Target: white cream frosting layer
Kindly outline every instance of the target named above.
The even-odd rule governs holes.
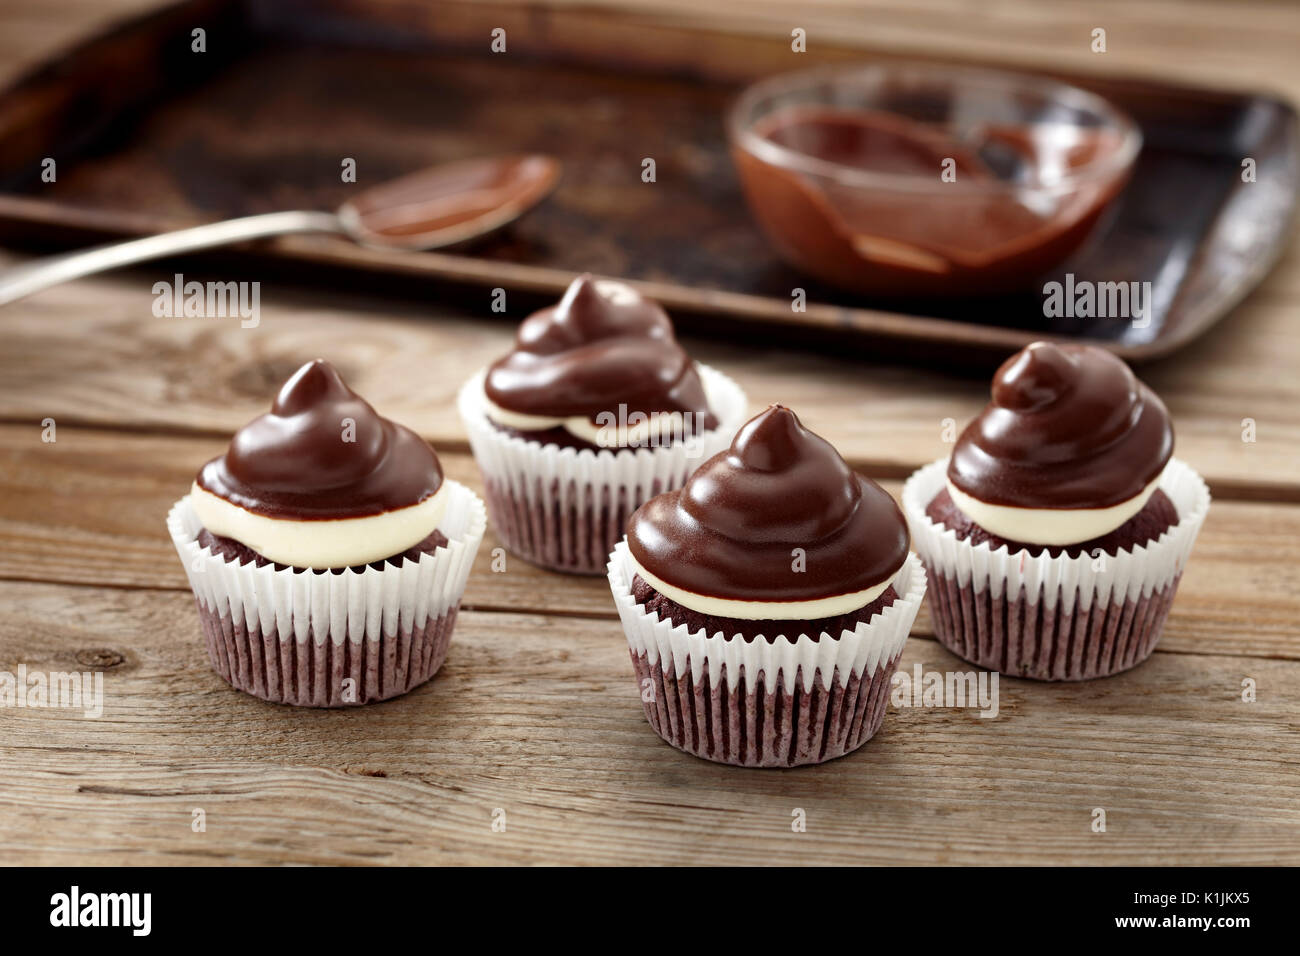
[[[1003,539],[1030,544],[1064,546],[1091,540],[1109,533],[1122,525],[1141,510],[1159,485],[1159,476],[1134,497],[1114,506],[1097,509],[1038,509],[989,504],[972,497],[956,488],[949,479],[945,479],[948,491],[958,509],[983,529]]]
[[[607,415],[613,420],[605,423],[594,423],[584,416],[557,418],[530,415],[511,411],[498,406],[488,398],[485,389],[483,396],[485,415],[497,425],[522,431],[541,431],[560,426],[573,436],[603,448],[645,447],[662,444],[667,440],[682,440],[696,435],[696,428],[685,429],[686,417],[680,412],[660,412],[644,415],[625,414],[621,421],[617,411],[611,410],[601,416]],[[703,379],[706,397],[712,406],[707,379]]]
[[[195,482],[191,487],[190,502],[202,525],[212,534],[234,539],[274,562],[299,568],[322,569],[349,567],[380,560],[402,552],[421,541],[438,527],[446,509],[448,484],[445,480],[434,495],[414,505],[383,513],[353,518],[317,520],[299,520],[269,517],[248,511],[202,488]]]
[[[883,582],[865,590],[805,601],[766,602],[728,599],[698,594],[669,584],[646,570],[629,551],[628,558],[636,572],[649,585],[669,599],[698,613],[743,620],[792,620],[809,621],[853,612],[876,600],[893,582],[901,567]]]

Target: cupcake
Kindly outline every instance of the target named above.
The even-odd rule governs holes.
[[[950,457],[922,468],[905,483],[903,501],[916,548],[929,573],[932,614],[937,638],[955,653],[979,665],[1014,676],[1046,680],[1081,680],[1114,674],[1137,665],[1152,654],[1210,499],[1206,485],[1192,469],[1172,456],[1174,436],[1166,406],[1118,358],[1096,347],[1038,342],[1004,362],[994,377],[991,403],[962,432]]]
[[[358,705],[402,695],[432,677],[444,661],[467,577],[487,522],[482,502],[464,486],[444,478],[436,452],[414,432],[383,417],[344,383],[333,366],[318,360],[302,366],[282,388],[270,411],[238,430],[225,453],[202,466],[189,492],[170,511],[167,526],[192,586],[212,666],[234,687],[271,702],[322,707]]]
[[[527,317],[519,329],[513,350],[473,377],[460,391],[459,409],[484,480],[489,513],[498,536],[512,552],[533,563],[555,570],[599,575],[633,510],[653,495],[680,486],[695,466],[722,448],[745,418],[745,394],[726,376],[692,361],[675,339],[667,313],[627,285],[583,275],[572,283],[560,303]]]
[[[910,549],[906,522],[896,503],[876,483],[854,473],[829,443],[804,428],[791,410],[776,404],[743,426],[728,449],[705,462],[680,489],[654,497],[635,512],[609,560],[608,577],[629,645],[646,717],[655,731],[671,745],[702,758],[740,766],[787,767],[826,761],[857,749],[877,731],[887,707],[891,679],[925,590],[925,573]]]

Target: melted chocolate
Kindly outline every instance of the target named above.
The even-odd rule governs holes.
[[[828,442],[804,428],[791,410],[775,404],[741,428],[729,449],[704,463],[680,489],[654,497],[633,514],[627,530],[630,551],[642,567],[661,580],[694,593],[728,599],[762,601],[805,601],[865,590],[889,579],[903,564],[910,546],[906,523],[895,501],[875,483],[854,473]],[[795,548],[804,549],[804,570],[796,571]]]
[[[704,429],[714,425],[696,366],[674,338],[671,321],[661,308],[622,284],[598,282],[585,274],[574,281],[559,304],[533,314],[522,323],[516,337],[516,349],[490,366],[485,385],[486,397],[501,408],[523,414],[557,418],[585,416],[594,423],[602,412],[616,413],[623,404],[629,413],[686,412],[709,417]]]
[[[1173,433],[1167,410],[1159,398],[1133,374],[1121,360],[1104,350],[1089,346],[1037,342],[1008,359],[993,377],[992,402],[967,426],[956,443],[947,473],[954,486],[981,502],[1016,507],[1048,509],[1092,509],[1113,506],[1134,497],[1159,476],[1173,453]]]
[[[1127,167],[1051,194],[1051,202],[1025,203],[1020,189],[1107,159],[1122,148],[1123,138],[1109,129],[981,123],[978,138],[966,143],[941,126],[882,111],[797,105],[779,108],[758,120],[751,129],[756,136],[810,159],[870,173],[910,178],[913,188],[839,182],[832,176],[812,176],[739,147],[733,153],[748,200],[761,226],[782,256],[800,269],[845,288],[885,295],[962,295],[1019,289],[1063,260],[1082,243],[1127,180]],[[950,191],[939,177],[950,159],[958,188]]]
[[[301,367],[280,390],[270,412],[238,430],[225,454],[205,464],[196,478],[200,487],[248,511],[270,517],[300,520],[351,518],[377,514],[416,504],[438,492],[444,477],[435,451],[418,434],[381,416],[345,384],[331,364],[318,359]]]
[[[982,159],[959,141],[936,127],[909,119],[902,115],[875,111],[835,109],[800,106],[771,113],[755,124],[754,133],[774,143],[821,160],[879,173],[937,176],[945,159],[952,158],[958,175],[990,180],[991,174]]]

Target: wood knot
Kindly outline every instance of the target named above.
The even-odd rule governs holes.
[[[105,648],[87,649],[79,651],[75,654],[75,658],[79,664],[89,668],[104,669],[113,667],[125,662],[125,656],[117,651]]]

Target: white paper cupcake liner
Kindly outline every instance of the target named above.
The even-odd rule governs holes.
[[[679,487],[702,462],[726,448],[747,419],[747,399],[737,383],[709,366],[698,365],[710,405],[719,425],[692,440],[661,447],[594,451],[545,445],[500,431],[487,417],[483,369],[469,380],[459,392],[458,407],[475,458],[484,480],[488,509],[495,532],[510,551],[535,564],[561,571],[603,575],[610,551],[623,534],[630,514],[651,497]]]
[[[449,499],[439,529],[448,539],[448,545],[418,559],[360,571],[316,572],[233,561],[197,545],[202,526],[187,496],[174,504],[166,523],[198,605],[213,666],[233,685],[268,700],[312,706],[360,704],[399,695],[431,677],[441,663],[470,570],[487,525],[483,502],[463,485],[447,479]]]
[[[1152,542],[1099,557],[1086,553],[1074,556],[1031,555],[957,539],[956,533],[928,519],[926,507],[945,485],[946,458],[919,469],[905,483],[902,498],[914,545],[930,576],[934,628],[940,641],[964,658],[1010,675],[1049,680],[1078,680],[1115,674],[1145,660],[1154,649],[1182,573],[1211,501],[1207,486],[1196,472],[1176,458],[1170,461],[1158,484],[1174,504],[1180,519]]]
[[[893,583],[900,598],[880,613],[837,636],[800,634],[796,640],[727,637],[663,620],[638,605],[630,589],[635,570],[625,541],[618,543],[608,563],[608,577],[635,668],[645,716],[653,729],[672,746],[706,759],[740,766],[785,767],[824,762],[861,747],[880,727],[888,702],[889,684],[926,590],[926,574],[917,557],[910,553]]]

